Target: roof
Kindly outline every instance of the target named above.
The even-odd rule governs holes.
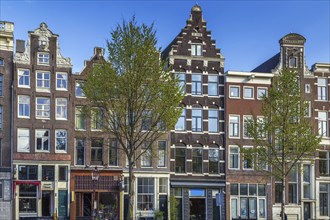
[[[271,73],[274,68],[279,64],[280,60],[280,53],[278,53],[272,57],[261,64],[251,71],[252,72],[256,72]]]

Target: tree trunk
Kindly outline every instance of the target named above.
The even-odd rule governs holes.
[[[283,174],[282,187],[282,196],[281,211],[281,219],[284,220],[285,220],[285,211],[286,195],[286,184],[285,177]]]
[[[128,215],[127,215],[129,220],[133,220],[134,216],[133,217],[134,211],[134,181],[133,168],[133,164],[130,160],[129,163],[129,184],[128,182],[129,189],[128,202],[129,206]]]

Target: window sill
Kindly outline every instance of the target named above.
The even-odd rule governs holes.
[[[36,117],[36,119],[41,120],[50,120],[50,116],[49,118],[40,117]]]
[[[56,91],[68,91],[68,89],[64,89],[56,88]]]
[[[67,118],[56,118],[56,120],[65,121],[67,121]]]
[[[67,151],[61,150],[55,150],[55,153],[63,154],[67,154]]]
[[[19,85],[16,87],[20,88],[24,88],[29,89],[32,88],[30,86]]]
[[[18,116],[19,119],[30,119],[30,116]]]
[[[229,99],[240,99],[240,97],[235,97],[229,96]]]
[[[45,150],[35,150],[36,153],[50,153],[49,149],[48,151],[46,150]]]

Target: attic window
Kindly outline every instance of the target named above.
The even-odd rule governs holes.
[[[290,58],[289,56],[289,68],[296,68],[297,66],[297,58],[295,56],[291,56]]]
[[[191,47],[191,55],[194,56],[202,56],[202,44],[192,44]]]

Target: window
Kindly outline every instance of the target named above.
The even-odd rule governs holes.
[[[138,178],[138,182],[137,199],[137,208],[139,211],[143,211],[154,210],[154,178]]]
[[[2,58],[0,58],[0,66],[4,66],[4,59]]]
[[[78,105],[75,109],[75,128],[78,130],[86,130],[86,116],[83,110],[83,107],[79,106]]]
[[[327,137],[328,135],[328,121],[327,112],[318,112],[318,126],[319,134],[320,136],[324,136]]]
[[[165,141],[158,141],[158,167],[166,167],[166,161],[167,155],[166,148],[167,142]]]
[[[192,95],[202,95],[202,75],[200,74],[192,74]]]
[[[219,132],[219,126],[217,125],[219,125],[218,121],[219,123],[218,116],[218,110],[209,110],[208,113],[208,131],[211,133],[215,133]]]
[[[22,128],[18,128],[17,131],[17,152],[30,152],[30,130],[28,129]]]
[[[244,98],[247,99],[253,99],[254,97],[254,88],[252,87],[244,87]]]
[[[30,71],[28,70],[19,69],[18,72],[18,87],[28,87],[29,89],[30,85]]]
[[[249,156],[249,152],[246,152],[243,158],[243,169],[246,170],[252,170],[253,168],[253,157],[252,159],[250,154]],[[246,150],[250,150],[248,149],[250,148],[251,151],[252,147],[244,147]]]
[[[202,109],[192,109],[192,131],[196,132],[200,132],[203,131],[202,124],[203,124],[202,121]]]
[[[320,200],[320,216],[329,216],[330,212],[330,202],[329,204],[330,198],[330,184],[322,183],[321,182],[319,186],[319,190],[320,196],[319,194]]]
[[[184,93],[185,91],[185,73],[177,73],[175,74],[178,80],[179,80],[179,84],[180,88],[184,89],[183,90]]]
[[[240,98],[240,87],[238,86],[229,86],[229,91],[230,89],[229,93],[229,97],[232,98]]]
[[[91,144],[91,164],[96,165],[101,165],[103,161],[103,140],[101,139],[92,139]]]
[[[3,117],[3,109],[1,105],[0,106],[0,129],[2,129]]]
[[[248,124],[251,123],[252,123],[253,117],[251,116],[243,116],[243,137],[246,138],[251,138],[251,136],[248,131]]]
[[[297,58],[293,56],[290,56],[289,59],[289,68],[296,68],[297,66]]]
[[[118,166],[118,140],[114,139],[112,139],[110,143],[109,152],[109,165],[112,166]]]
[[[144,110],[146,111],[143,111],[142,116],[142,130],[147,131],[151,130],[152,122],[152,112],[148,110]],[[134,116],[133,117],[134,119]]]
[[[49,54],[47,53],[38,53],[38,64],[45,65],[49,64]]]
[[[85,139],[75,139],[75,164],[78,165],[85,165]]]
[[[37,97],[36,100],[36,117],[39,118],[50,118],[50,100],[49,98]]]
[[[310,93],[311,91],[311,89],[310,84],[305,84],[305,93]]]
[[[283,199],[282,190],[282,183],[277,181],[275,183],[275,203],[282,203],[282,197]]]
[[[0,74],[0,96],[4,95],[3,94],[3,76],[4,75]]]
[[[36,185],[26,184],[22,184],[20,185],[19,196],[19,213],[37,213],[37,187]]]
[[[193,150],[192,161],[192,172],[195,173],[203,173],[203,149],[193,149],[192,152]]]
[[[303,198],[307,198],[310,199],[311,197],[311,165],[304,164],[303,167]]]
[[[55,177],[55,167],[53,166],[42,166],[42,180],[45,181],[54,181]]]
[[[63,90],[67,91],[68,87],[68,77],[67,73],[59,72],[57,72],[56,75],[56,89],[59,90]]]
[[[19,180],[38,180],[38,166],[36,165],[19,165],[18,168],[18,174]]]
[[[295,167],[293,167],[290,171],[288,175],[288,183],[289,199],[289,203],[297,203],[297,172]]]
[[[30,96],[20,95],[18,97],[18,117],[21,118],[29,118],[30,116]]]
[[[219,150],[217,149],[209,149],[208,153],[209,163],[209,173],[212,174],[218,174],[219,172]]]
[[[57,130],[55,131],[56,143],[56,151],[61,151],[66,152],[67,150],[67,131],[65,130]]]
[[[239,169],[239,164],[240,156],[239,147],[235,146],[231,146],[230,148],[229,157],[229,168],[232,169]]]
[[[267,96],[268,90],[267,88],[258,88],[257,92],[258,94],[257,93],[258,97],[256,98],[260,99],[263,99]]]
[[[65,98],[56,98],[56,119],[65,120],[67,119],[67,99]]]
[[[318,96],[318,100],[327,100],[328,93],[327,91],[328,83],[326,78],[318,78],[317,81]]]
[[[141,167],[151,167],[152,165],[152,150],[149,142],[144,142],[146,143],[143,143],[141,150],[142,151],[141,154],[142,152],[141,159]]]
[[[185,148],[176,148],[175,151],[175,172],[178,173],[185,173],[186,171],[185,167],[186,161],[186,152]]]
[[[330,176],[330,151],[319,151],[319,168],[320,176]]]
[[[175,126],[175,130],[178,131],[182,131],[186,130],[186,116],[185,109],[182,109],[182,111],[181,115],[178,120]]]
[[[191,55],[194,56],[202,56],[202,44],[192,44],[191,47]]]
[[[240,116],[236,116],[230,115],[229,118],[229,137],[239,137],[239,124]]]
[[[93,108],[91,114],[92,112],[91,117],[91,129],[94,130],[102,130],[103,128],[104,117],[103,112],[100,108]]]
[[[68,180],[67,175],[68,177],[68,167],[66,166],[59,166],[58,173],[58,180],[61,181],[66,181]]]
[[[81,97],[79,98],[84,97],[85,97],[85,95],[82,89],[82,88],[84,84],[84,82],[82,81],[76,81],[76,97]]]
[[[39,90],[46,91],[50,91],[50,72],[45,72],[37,71],[36,74],[36,89]]]
[[[45,129],[36,129],[36,151],[49,151],[49,130]]]
[[[305,113],[305,117],[311,117],[311,101],[305,101],[306,105]]]
[[[163,178],[159,178],[159,193],[167,193],[168,189],[167,191],[167,178],[161,177]]]
[[[216,75],[209,75],[208,78],[208,95],[211,96],[217,96],[218,94],[218,76]]]

